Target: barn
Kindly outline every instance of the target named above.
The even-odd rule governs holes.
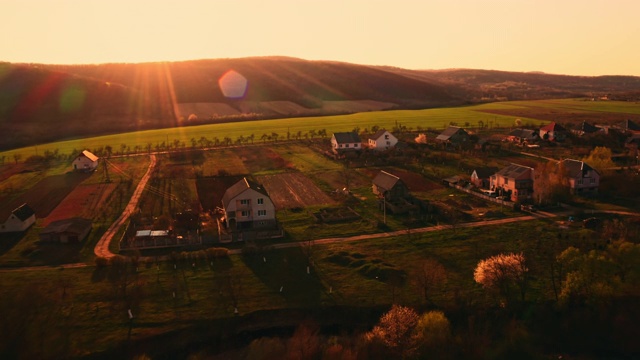
[[[92,229],[92,221],[84,218],[71,218],[69,219],[65,219],[52,222],[44,229],[39,234],[41,241],[46,242],[71,243],[75,243],[83,241]]]
[[[21,232],[26,230],[35,223],[35,211],[31,208],[25,203],[19,207],[5,214],[0,214],[0,221],[4,220],[4,222],[0,224],[0,233]]]

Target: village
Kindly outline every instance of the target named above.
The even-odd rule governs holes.
[[[412,133],[398,125],[396,133],[374,126],[372,130],[333,133],[328,141],[318,139],[309,146],[317,154],[345,168],[336,175],[329,192],[321,190],[311,179],[287,165],[277,178],[221,171],[212,178],[213,183],[198,189],[198,194],[207,193],[196,202],[171,208],[172,213],[144,213],[141,207],[134,213],[117,241],[123,253],[161,248],[195,249],[222,244],[262,241],[274,242],[289,236],[286,222],[279,221],[277,213],[299,211],[307,206],[320,207],[312,218],[318,225],[357,222],[363,217],[353,205],[353,199],[368,202],[370,208],[377,209],[375,226],[367,232],[385,228],[388,217],[398,219],[408,228],[440,223],[456,223],[463,219],[475,221],[458,203],[447,200],[448,204],[414,194],[412,190],[422,191],[424,187],[449,187],[472,195],[482,201],[515,211],[534,211],[539,207],[550,206],[577,196],[587,198],[597,197],[601,179],[601,170],[582,160],[588,153],[572,158],[571,150],[578,148],[580,143],[608,137],[624,140],[618,146],[624,153],[608,159],[607,166],[613,166],[612,158],[626,166],[635,165],[640,134],[640,126],[628,120],[620,124],[598,127],[584,122],[570,131],[554,122],[535,128],[516,127],[487,131],[481,127],[469,129],[453,125],[440,132],[435,131]],[[71,217],[52,220],[37,232],[41,243],[82,243],[92,230],[92,218]],[[36,212],[31,204],[24,202],[5,215],[0,230],[4,233],[19,233],[27,231],[36,221]],[[430,152],[442,155],[463,153],[481,160],[441,174],[435,166],[429,166],[433,173],[427,170],[425,154]],[[85,149],[72,160],[72,172],[84,174],[108,171],[107,159],[101,162],[100,157]],[[349,185],[363,186],[362,174],[370,174],[369,194],[355,195]],[[389,167],[389,159],[408,161],[414,165]],[[493,166],[483,166],[487,157],[506,158]],[[546,150],[552,150],[556,158],[549,158]],[[279,179],[285,183],[285,190],[277,185]],[[356,169],[362,173],[356,175],[347,173]],[[554,165],[534,165],[548,162]]]

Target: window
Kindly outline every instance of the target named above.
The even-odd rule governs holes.
[[[583,179],[578,179],[577,183],[578,185],[582,185],[583,183]]]
[[[386,145],[390,146],[391,145],[390,141],[386,141]]]
[[[258,210],[258,216],[266,216],[267,212],[266,210]]]
[[[349,144],[345,144],[345,147],[348,148],[349,146]]]
[[[339,147],[342,148],[343,146],[343,144],[339,144]]]
[[[262,198],[258,198],[257,200],[257,204],[259,205],[263,205],[264,203],[264,199]]]
[[[596,180],[595,182],[595,178],[591,178],[590,181],[591,184],[595,184]]]
[[[389,135],[385,135],[385,140],[388,140],[389,139]]]
[[[250,199],[241,199],[240,202],[241,205],[249,205],[250,203]]]
[[[250,215],[250,211],[242,211],[241,214],[242,217],[249,217]]]
[[[360,144],[354,144],[354,146],[356,149],[359,145]]]

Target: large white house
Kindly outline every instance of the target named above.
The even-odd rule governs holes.
[[[17,232],[21,232],[27,230],[30,226],[34,224],[36,220],[34,210],[30,208],[27,204],[24,204],[7,214],[0,214],[0,221],[4,220],[4,222],[0,224],[0,233]]]
[[[378,151],[382,151],[391,149],[395,147],[398,141],[396,137],[388,131],[384,129],[380,129],[374,134],[369,138],[368,143],[369,148]]]
[[[352,151],[359,151],[362,149],[361,144],[361,140],[358,134],[354,132],[339,132],[333,134],[331,139],[332,149],[334,153],[342,153]]]
[[[88,172],[92,171],[96,169],[98,165],[98,157],[89,151],[88,150],[84,150],[74,159],[73,164],[73,169],[77,171],[84,171]]]
[[[245,229],[271,229],[277,226],[276,221],[275,206],[262,185],[255,183],[244,178],[227,189],[222,199],[222,204],[224,211],[224,220],[228,228],[240,230]]]

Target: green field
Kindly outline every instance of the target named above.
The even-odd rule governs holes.
[[[111,146],[115,151],[119,151],[123,143],[133,151],[137,147],[142,152],[149,144],[172,143],[177,140],[190,148],[192,139],[199,139],[205,137],[211,140],[215,138],[221,141],[226,137],[234,141],[240,136],[247,137],[254,134],[254,142],[262,142],[261,135],[277,133],[280,138],[285,138],[288,131],[293,137],[299,130],[303,135],[312,130],[326,129],[329,137],[333,132],[350,131],[357,127],[363,130],[376,125],[382,128],[392,129],[397,123],[412,129],[423,128],[442,129],[453,122],[461,126],[477,126],[480,121],[493,127],[511,127],[515,120],[514,116],[503,116],[481,112],[487,109],[498,109],[510,106],[507,102],[464,107],[417,110],[404,110],[360,113],[347,115],[320,117],[309,117],[239,122],[143,131],[64,141],[12,150],[0,153],[0,156],[6,156],[6,161],[11,161],[14,154],[20,154],[23,160],[29,156],[57,149],[63,154],[68,154],[75,150],[90,149]],[[523,123],[540,123],[535,119],[521,118]]]

